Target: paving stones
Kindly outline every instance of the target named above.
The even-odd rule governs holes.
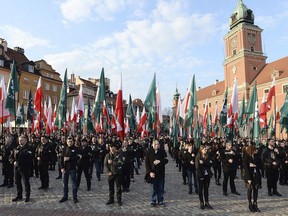
[[[69,200],[63,203],[58,203],[63,195],[63,179],[55,180],[58,175],[58,171],[49,171],[50,181],[49,183],[50,187],[46,190],[37,190],[40,185],[40,178],[30,177],[31,189],[31,201],[27,203],[23,201],[14,203],[10,200],[16,196],[16,185],[12,188],[0,188],[0,216],[15,215],[19,216],[24,215],[46,215],[67,215],[71,216],[78,215],[84,216],[97,215],[177,215],[217,215],[226,216],[251,215],[248,206],[246,191],[243,180],[239,178],[235,180],[237,190],[242,196],[231,194],[228,183],[228,197],[222,196],[222,186],[216,186],[214,179],[211,179],[209,195],[210,199],[210,203],[214,209],[212,210],[200,210],[198,195],[194,193],[188,195],[188,185],[183,185],[182,175],[175,166],[175,164],[170,157],[166,168],[165,191],[164,198],[167,207],[150,207],[150,203],[151,185],[144,182],[145,167],[143,162],[140,175],[134,175],[135,182],[131,182],[130,192],[122,194],[123,205],[119,207],[115,204],[107,206],[106,203],[108,199],[108,188],[107,175],[103,174],[100,181],[97,180],[95,172],[93,177],[91,190],[87,191],[85,178],[83,175],[78,194],[79,203],[75,204],[72,198],[72,186],[69,180]],[[287,186],[279,186],[278,191],[284,196],[280,197],[273,196],[268,198],[266,184],[266,179],[262,180],[263,189],[259,190],[258,206],[261,211],[260,215],[287,215],[288,209],[288,195]],[[0,182],[4,182],[1,174]],[[239,170],[237,175],[240,176]]]

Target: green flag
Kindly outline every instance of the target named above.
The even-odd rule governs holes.
[[[255,112],[255,103],[257,99],[257,86],[256,81],[255,81],[251,96],[250,97],[247,107],[246,112],[246,114],[254,114]]]
[[[87,115],[84,116],[86,121],[85,123],[86,123],[87,134],[89,135],[94,132],[93,124],[91,116],[91,112],[90,101],[88,98],[88,102],[87,107],[85,114]]]
[[[31,89],[30,89],[29,93],[29,97],[27,107],[27,120],[31,122],[33,121],[34,117],[33,101]]]
[[[224,95],[224,102],[223,100],[222,108],[220,114],[220,123],[221,127],[224,127],[227,123],[227,100],[228,92],[228,88],[226,88]]]
[[[243,93],[243,96],[241,106],[239,113],[239,115],[237,119],[239,127],[243,127],[244,123],[243,116],[245,113],[245,97]]]
[[[15,123],[16,125],[20,125],[24,124],[24,107],[22,103],[21,107],[19,103],[18,106],[16,117],[16,121]]]
[[[155,73],[152,82],[148,91],[148,93],[145,100],[144,105],[148,111],[148,118],[150,125],[156,123],[156,75]]]
[[[132,98],[130,94],[129,96],[129,101],[128,106],[126,112],[126,118],[127,118],[129,123],[130,129],[131,132],[135,130],[136,128],[136,121],[134,111],[132,100]]]
[[[197,104],[197,94],[196,87],[195,74],[194,74],[191,82],[189,88],[189,99],[188,103],[187,112],[185,114],[185,127],[188,127],[192,125],[193,123],[194,112],[194,108]]]
[[[93,118],[97,121],[95,122],[100,123],[101,105],[101,104],[105,99],[105,88],[106,90],[105,83],[104,68],[102,68],[100,78],[98,89],[97,88],[97,93],[95,98],[95,102],[93,108]]]
[[[67,83],[68,85],[67,78],[67,68],[65,71],[64,78],[60,95],[60,99],[57,111],[57,112],[55,123],[56,121],[59,129],[60,129],[65,125],[66,121],[67,103]],[[56,123],[55,124],[56,126]]]
[[[19,92],[19,85],[17,72],[15,63],[13,60],[12,66],[10,71],[10,75],[7,88],[7,95],[6,99],[5,108],[9,110],[10,114],[14,116],[16,115],[15,98],[15,93],[18,92]]]
[[[280,114],[281,113],[279,124],[280,122],[281,127],[286,128],[287,131],[288,127],[288,95],[286,92],[286,97],[283,105],[280,110]]]

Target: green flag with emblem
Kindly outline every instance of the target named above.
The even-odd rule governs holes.
[[[16,91],[17,92],[19,92],[19,85],[17,72],[15,63],[14,60],[11,66],[10,75],[7,88],[7,95],[5,104],[5,108],[9,110],[10,114],[14,116],[16,115],[15,98]]]

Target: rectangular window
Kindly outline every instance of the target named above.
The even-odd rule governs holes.
[[[28,72],[34,73],[34,66],[30,65],[28,65]]]
[[[23,90],[22,97],[24,99],[28,99],[29,97],[29,92],[25,90]]]
[[[55,96],[53,96],[53,101],[52,102],[53,104],[57,104],[57,97]]]
[[[0,66],[3,67],[4,65],[4,60],[0,59]]]
[[[233,55],[236,55],[237,53],[236,49],[233,50]]]
[[[283,86],[283,93],[287,93],[288,91],[288,84],[284,85]]]
[[[203,104],[203,108],[205,109],[205,105],[207,104]]]
[[[23,81],[24,83],[29,84],[29,78],[25,77],[24,76]]]
[[[209,103],[209,108],[211,108],[211,103]]]
[[[45,83],[45,90],[50,90],[50,85],[47,83]]]
[[[268,89],[264,89],[264,93],[267,94],[269,93],[269,89],[267,88]]]
[[[57,92],[57,85],[53,85],[53,91],[56,92]]]

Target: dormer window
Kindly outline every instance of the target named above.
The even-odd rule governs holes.
[[[28,65],[28,72],[34,73],[34,66],[30,65]]]

